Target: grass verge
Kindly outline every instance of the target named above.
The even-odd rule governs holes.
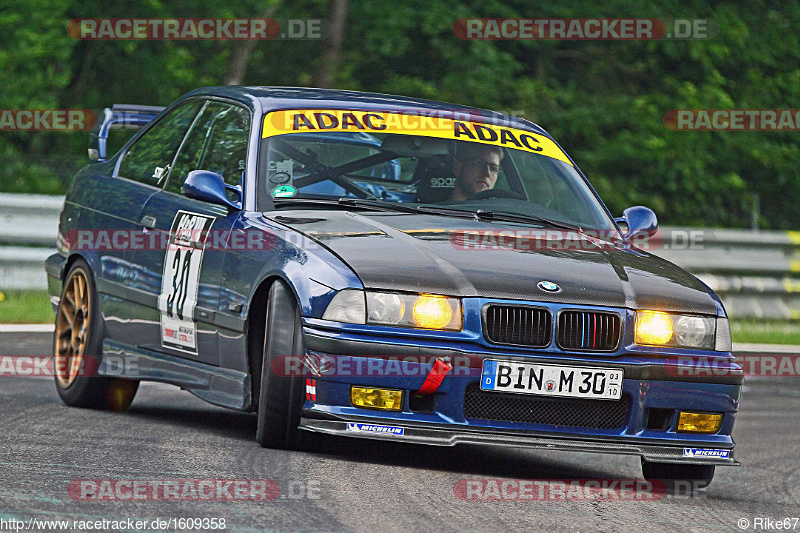
[[[748,343],[785,344],[800,345],[800,321],[795,320],[731,319],[731,330],[733,342]]]
[[[0,323],[52,323],[54,320],[54,315],[47,291],[23,290],[25,291],[0,291]]]

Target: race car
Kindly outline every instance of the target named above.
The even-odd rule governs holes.
[[[631,207],[615,220],[576,163],[546,131],[530,121],[486,110],[405,97],[336,90],[270,87],[211,87],[191,91],[166,108],[118,105],[104,111],[91,139],[90,164],[77,173],[69,187],[59,225],[58,251],[45,262],[55,314],[54,350],[57,392],[67,405],[122,410],[130,406],[141,380],[174,384],[215,405],[257,413],[257,442],[268,448],[300,448],[309,432],[445,446],[463,443],[639,455],[646,479],[687,480],[703,487],[711,482],[716,465],[734,465],[732,432],[744,373],[733,357],[728,319],[719,298],[697,278],[645,250],[657,232],[656,214],[642,206]],[[113,157],[106,155],[109,133],[115,126],[142,127]]]

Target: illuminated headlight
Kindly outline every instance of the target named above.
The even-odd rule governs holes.
[[[349,323],[381,325],[455,331],[461,331],[463,327],[463,317],[460,299],[428,294],[411,294],[371,291],[366,292],[348,289],[339,292],[333,299],[323,315],[323,319]]]
[[[654,311],[637,311],[636,319],[635,338],[636,344],[643,345],[702,349],[709,350],[715,350],[715,337],[717,321],[716,317],[709,317],[672,314]]]

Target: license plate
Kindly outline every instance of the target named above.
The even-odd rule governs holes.
[[[588,367],[574,367],[532,363],[526,363],[485,359],[483,363],[481,382],[481,390],[560,397],[570,397],[592,399],[617,400],[621,398],[622,389],[623,371],[619,369]]]

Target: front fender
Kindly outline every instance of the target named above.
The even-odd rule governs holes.
[[[225,261],[223,284],[233,293],[246,294],[246,300],[251,306],[260,286],[276,278],[283,279],[291,288],[299,302],[302,316],[306,317],[321,318],[329,302],[338,291],[348,288],[363,289],[363,283],[347,264],[322,245],[292,229],[269,220],[258,214],[245,214],[235,223],[234,231],[265,231],[274,236],[274,243],[269,250],[247,250],[228,254]],[[256,273],[253,277],[246,273]]]

